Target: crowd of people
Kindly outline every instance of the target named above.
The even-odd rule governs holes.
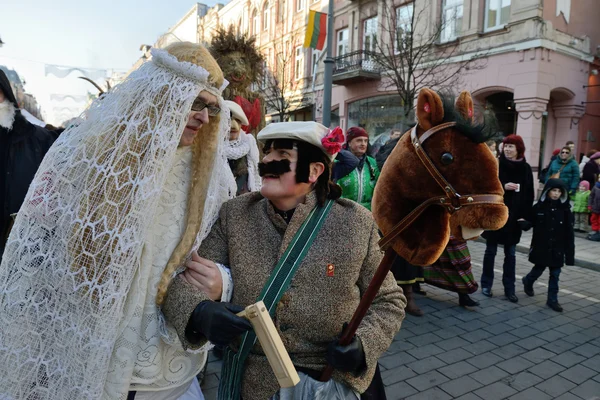
[[[468,296],[480,288],[473,275],[466,241],[452,235],[440,258],[430,266],[415,267],[398,255],[351,343],[342,345],[339,338],[383,258],[378,245],[380,234],[370,211],[378,179],[403,132],[397,129],[371,153],[369,132],[361,127],[331,130],[316,122],[283,122],[266,125],[255,137],[244,130],[250,120],[238,102],[223,98],[227,82],[219,64],[204,46],[177,42],[162,50],[153,50],[151,60],[132,73],[118,88],[99,97],[79,121],[61,134],[29,125],[21,115],[5,75],[0,71],[0,151],[4,152],[0,173],[2,218],[0,228],[0,322],[3,327],[0,350],[0,397],[48,399],[203,399],[196,376],[206,364],[209,343],[222,346],[223,366],[219,389],[220,399],[312,398],[306,387],[329,394],[322,398],[382,399],[386,396],[377,361],[392,342],[406,313],[423,315],[415,300],[420,281],[458,293],[459,305],[471,308],[480,304]],[[515,303],[515,252],[523,231],[534,227],[529,260],[534,266],[522,282],[527,295],[534,296],[533,283],[549,268],[548,307],[559,312],[558,283],[561,267],[574,264],[574,229],[585,230],[591,215],[591,240],[600,240],[600,152],[591,153],[580,172],[569,145],[562,149],[547,169],[544,189],[536,203],[532,169],[525,159],[525,146],[518,134],[504,137],[497,161],[509,219],[502,229],[485,233],[486,245],[480,289],[491,298],[498,244],[504,247],[503,284],[505,297]],[[248,321],[237,314],[258,299],[265,302],[303,384],[281,389]],[[328,364],[335,368],[332,381],[318,382],[318,376]]]

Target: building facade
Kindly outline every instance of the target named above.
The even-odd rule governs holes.
[[[480,110],[494,113],[498,120],[498,130],[503,135],[517,133],[523,137],[527,148],[526,157],[534,169],[547,164],[553,150],[571,140],[575,142],[578,156],[600,147],[600,25],[597,18],[600,14],[599,0],[334,0],[335,11],[333,47],[334,65],[331,122],[345,129],[357,125],[365,127],[374,141],[385,136],[394,127],[402,127],[400,116],[407,114],[389,66],[384,69],[377,61],[377,53],[399,54],[400,39],[410,34],[415,49],[427,48],[425,42],[429,40],[429,54],[410,67],[428,72],[427,66],[442,58],[445,63],[429,75],[456,70],[456,77],[443,87],[433,85],[433,89],[470,90]],[[155,46],[162,47],[169,42],[169,38],[208,43],[217,28],[233,27],[238,32],[256,36],[257,46],[265,57],[267,69],[284,83],[282,88],[289,105],[284,115],[272,107],[267,107],[267,121],[322,119],[324,52],[302,47],[310,10],[327,12],[327,0],[232,0],[225,5],[219,4],[211,8],[198,3],[179,22],[157,41]],[[267,93],[267,82],[255,86],[255,90]],[[474,58],[482,62],[472,69],[466,61]]]
[[[363,2],[355,0],[337,0],[336,4],[334,48],[335,61],[332,96],[333,122],[345,128],[359,124],[368,130],[374,140],[398,124],[398,116],[403,114],[402,101],[389,78],[388,71],[374,69],[367,52],[389,51],[395,47],[382,45],[393,36],[386,34],[395,29],[397,35],[403,35],[411,15],[418,15],[421,23],[412,30],[429,29],[429,35],[436,35],[436,45],[441,55],[452,47],[452,57],[448,57],[448,69],[456,68],[459,63],[477,54],[484,62],[477,68],[460,70],[452,91],[469,90],[480,107],[495,112],[499,122],[499,131],[504,135],[515,133],[523,136],[527,149],[526,156],[533,168],[546,165],[554,149],[561,147],[569,140],[575,141],[578,155],[600,148],[600,89],[598,75],[600,64],[600,25],[597,21],[600,14],[600,2],[592,0],[440,0],[388,1],[386,14],[386,2]],[[413,33],[415,37],[425,38],[428,33]],[[317,119],[321,118],[322,112],[317,104]],[[317,90],[322,88],[318,79]]]

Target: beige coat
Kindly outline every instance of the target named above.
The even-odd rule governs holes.
[[[348,322],[381,261],[382,255],[377,245],[379,236],[370,212],[355,202],[342,199],[336,202],[286,292],[277,306],[274,321],[294,365],[321,371],[326,365],[325,357],[327,345],[340,334],[344,322]],[[202,257],[230,266],[234,284],[232,303],[245,306],[255,302],[276,263],[316,202],[314,194],[309,195],[305,203],[298,206],[288,226],[274,210],[271,204],[258,193],[250,193],[224,203],[219,219],[198,252]],[[401,290],[389,274],[357,332],[366,354],[367,371],[358,378],[346,373],[334,372],[334,379],[344,382],[360,393],[364,392],[370,383],[379,357],[389,346],[400,327],[406,302]],[[194,348],[204,343],[191,344],[185,337],[185,329],[191,314],[198,303],[207,299],[206,295],[181,279],[175,279],[169,289],[163,310],[168,322],[176,328],[184,346]],[[277,381],[258,342],[247,359],[242,386],[243,400],[263,400],[271,397],[279,389]],[[329,263],[334,265],[334,276],[328,276],[326,270]]]

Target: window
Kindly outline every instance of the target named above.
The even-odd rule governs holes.
[[[395,52],[399,53],[407,49],[407,47],[412,45],[412,40],[411,42],[410,37],[412,30],[412,22],[414,6],[412,3],[407,5],[396,8],[396,41]]]
[[[377,38],[377,17],[372,17],[364,21],[363,30],[363,49],[367,52],[375,52],[376,48]]]
[[[258,14],[256,9],[254,9],[252,13],[252,34],[256,35],[257,34],[259,33],[259,19]]]
[[[312,60],[311,75],[314,77],[318,68],[318,64],[319,58],[321,54],[321,51],[317,50],[313,50],[312,53]]]
[[[337,32],[337,52],[335,56],[340,57],[348,53],[349,51],[348,41],[349,37],[349,32],[347,28],[346,29],[342,29]]]
[[[510,15],[510,10],[511,0],[486,0],[485,17],[485,30],[491,30],[501,28],[508,22]]]
[[[297,10],[298,11],[302,11],[304,8],[304,0],[296,0]]]
[[[270,19],[270,12],[269,3],[268,1],[264,3],[263,10],[263,30],[267,31],[269,29],[270,23],[269,25]]]
[[[295,68],[294,75],[296,80],[300,79],[302,76],[302,70],[304,65],[303,62],[303,49],[301,46],[297,46],[295,52]]]
[[[441,36],[440,38],[441,42],[447,42],[456,39],[460,34],[462,28],[463,8],[463,0],[443,0],[443,5],[441,21],[442,25]]]
[[[285,0],[279,0],[278,13],[278,21],[281,22],[284,20],[285,15],[285,11],[286,5]]]

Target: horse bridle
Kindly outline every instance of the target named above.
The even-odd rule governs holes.
[[[410,213],[399,222],[379,241],[379,245],[382,250],[386,250],[394,239],[409,226],[430,206],[435,205],[444,207],[451,214],[465,206],[488,204],[493,204],[504,205],[503,196],[492,194],[478,194],[460,195],[438,170],[423,147],[423,143],[429,138],[435,134],[445,129],[455,126],[457,122],[446,122],[428,130],[420,137],[417,136],[417,125],[411,130],[411,142],[419,159],[431,176],[443,190],[444,195],[437,196],[430,198],[411,211]]]

